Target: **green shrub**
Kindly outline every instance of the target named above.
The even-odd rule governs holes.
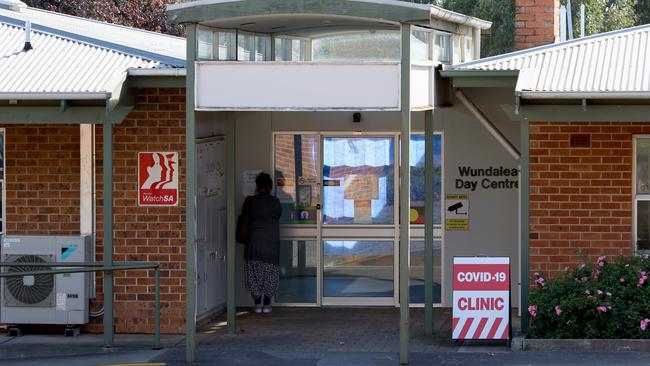
[[[600,257],[596,263],[587,263],[575,269],[567,268],[563,274],[552,280],[546,281],[541,275],[536,274],[536,288],[532,289],[528,311],[530,322],[530,336],[534,338],[578,339],[589,338],[650,338],[650,281],[647,276],[650,271],[650,259],[638,257],[630,258],[620,257],[611,262],[605,257]]]

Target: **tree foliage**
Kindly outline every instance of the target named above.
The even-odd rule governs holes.
[[[580,36],[580,5],[585,4],[585,35],[591,35],[619,29],[627,28],[639,24],[639,18],[636,13],[636,9],[640,4],[644,2],[648,3],[648,0],[635,1],[636,0],[573,0],[571,2],[573,34],[576,38]],[[566,0],[561,0],[561,4],[566,6],[569,2]]]
[[[175,0],[25,0],[26,4],[32,7],[39,8],[71,15],[127,26],[179,36],[184,34],[184,29],[180,26],[168,25],[166,14],[166,5],[170,3],[175,3]]]

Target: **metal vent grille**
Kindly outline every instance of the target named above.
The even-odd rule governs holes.
[[[5,306],[27,306],[50,307],[55,305],[54,289],[55,285],[54,281],[55,279],[54,275],[38,275],[34,276],[14,277],[5,278],[4,289],[4,294]],[[6,262],[27,263],[46,263],[53,262],[54,259],[52,255],[8,255],[4,258]],[[15,267],[7,267],[6,272],[26,272],[52,269],[52,267],[42,267],[26,265]]]

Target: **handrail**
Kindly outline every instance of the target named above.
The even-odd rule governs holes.
[[[27,262],[19,263],[14,262],[10,263],[6,262],[0,262],[0,267],[79,267],[77,268],[65,268],[44,270],[15,272],[0,272],[0,278],[33,276],[40,275],[51,275],[73,273],[81,273],[105,271],[120,271],[140,269],[154,269],[154,274],[155,296],[154,301],[156,310],[155,315],[156,318],[155,323],[154,345],[153,349],[158,350],[162,349],[160,337],[160,273],[159,275],[160,266],[158,263],[148,262],[132,263],[126,262],[116,262],[111,266],[104,266],[103,264],[95,262],[72,262],[68,263],[56,262],[47,262],[31,263]],[[113,314],[106,314],[103,316],[113,316]],[[108,301],[105,297],[104,301]],[[112,297],[109,301],[113,301]]]

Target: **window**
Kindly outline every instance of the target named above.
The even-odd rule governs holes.
[[[400,36],[399,32],[393,31],[373,31],[368,32],[330,36],[313,39],[312,44],[314,61],[389,61],[400,62]]]
[[[418,30],[413,30],[411,36],[411,56],[412,60],[422,61],[426,61],[430,60],[429,48],[430,42],[430,32]]]
[[[434,56],[437,56],[437,61],[444,63],[451,63],[452,59],[452,54],[451,35],[444,33],[437,33],[435,36],[435,45],[436,49],[434,49]]]
[[[473,39],[470,37],[467,36],[463,37],[464,48],[463,53],[463,62],[468,62],[473,60],[474,59],[474,55],[473,50],[474,50],[473,43]]]
[[[197,41],[197,46],[198,50],[197,55],[199,60],[213,60],[228,61],[235,60],[235,43],[236,39],[234,31],[216,30],[205,28],[201,28],[198,30]]]
[[[297,39],[281,37],[275,37],[275,57],[276,61],[306,61],[311,58],[308,40]]]
[[[635,249],[637,254],[650,254],[650,136],[636,136],[635,141],[635,169],[634,184],[635,226]]]
[[[462,62],[462,40],[461,36],[455,34],[452,38],[452,63],[455,64]]]
[[[237,60],[242,61],[269,61],[271,58],[271,41],[269,36],[257,35],[238,32],[237,37],[238,42],[237,45]]]

